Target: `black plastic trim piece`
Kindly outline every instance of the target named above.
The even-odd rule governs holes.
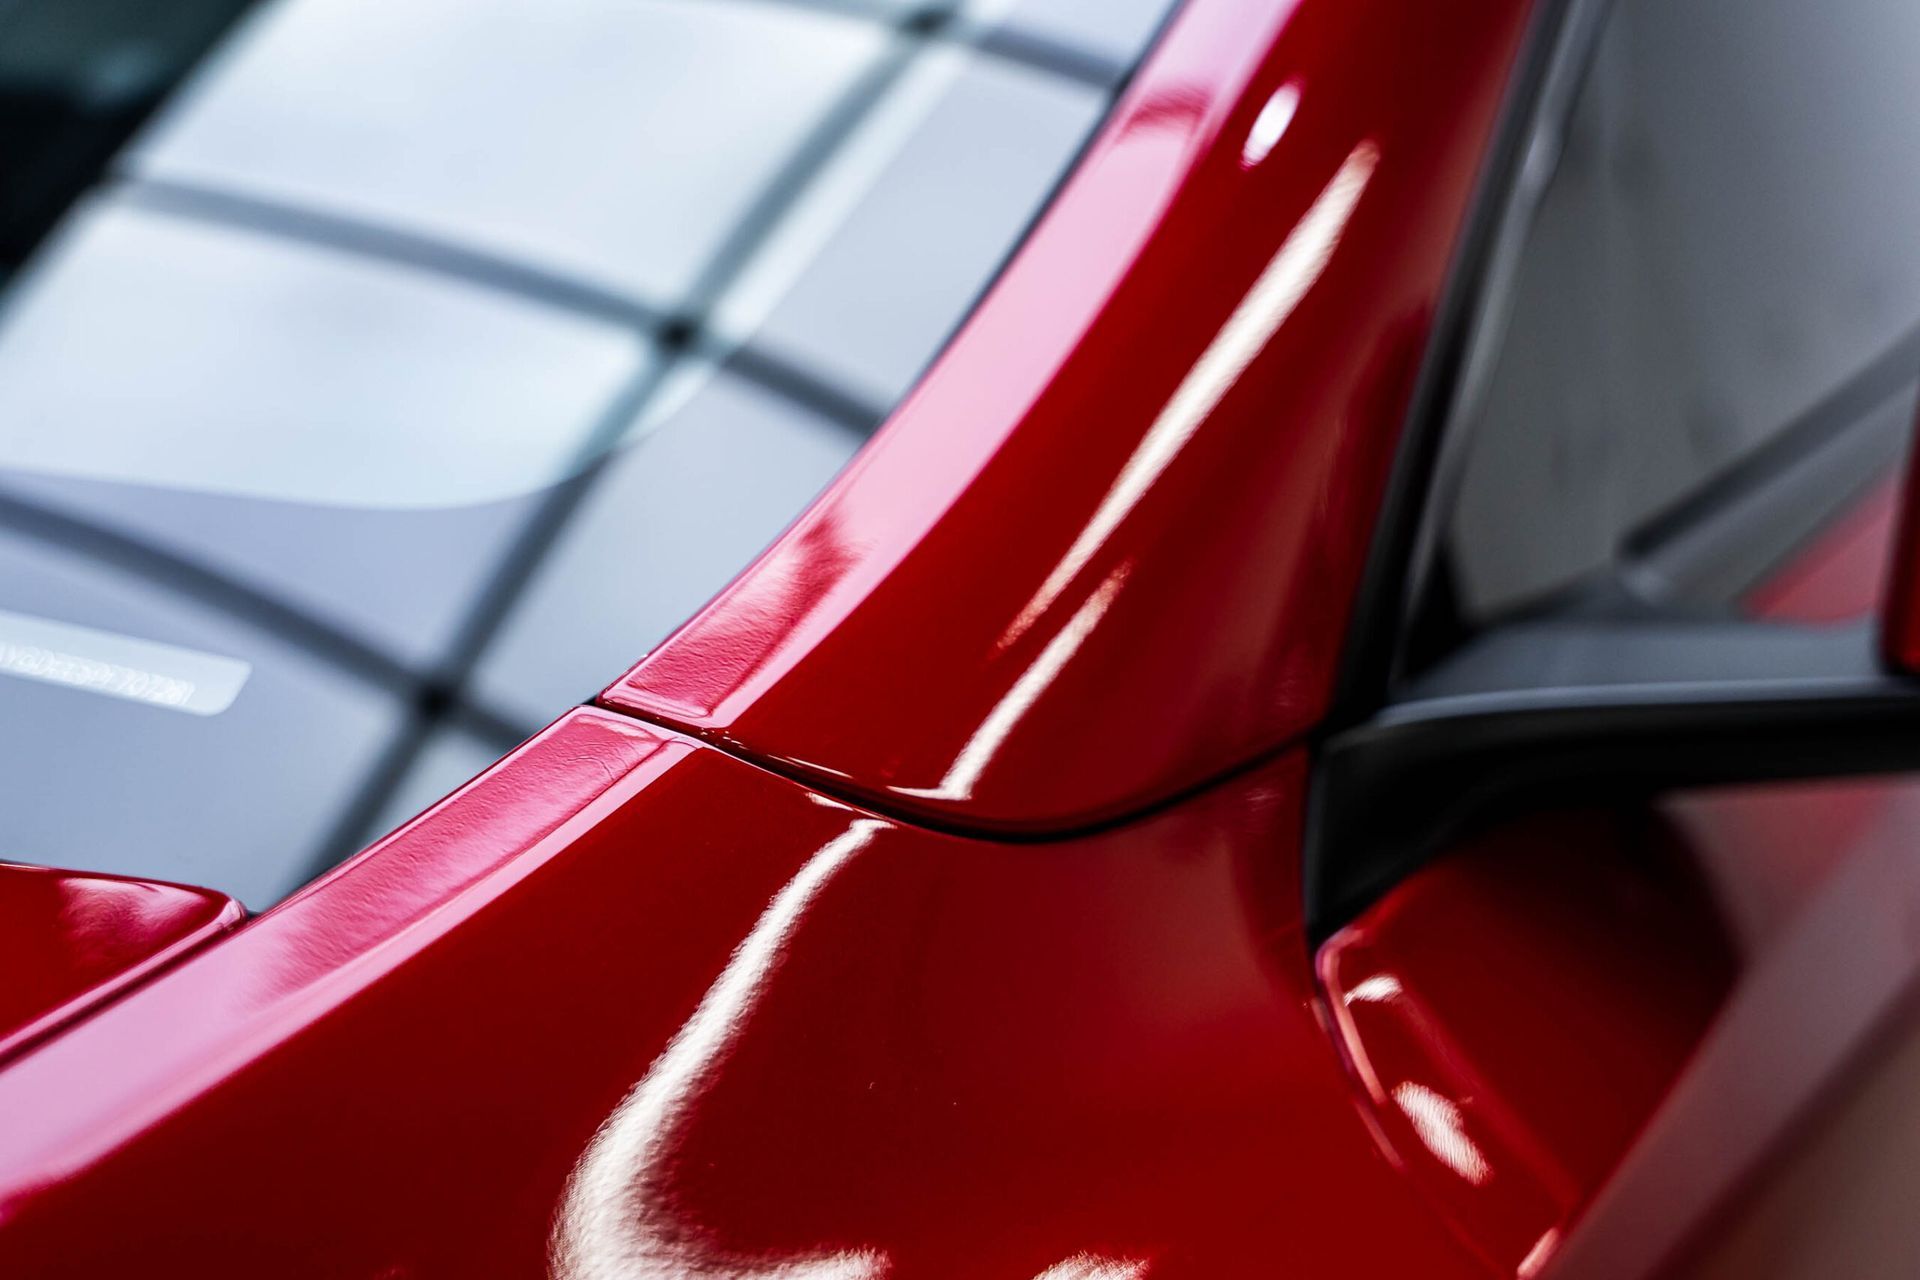
[[[1524,623],[1489,634],[1407,689],[1407,696],[1365,725],[1334,735],[1320,749],[1305,854],[1307,923],[1314,938],[1324,938],[1450,841],[1480,824],[1555,803],[1633,798],[1676,787],[1883,772],[1920,767],[1920,685],[1878,669],[1870,628],[1804,629],[1741,622],[1652,624],[1600,621]]]
[[[1474,366],[1493,337],[1521,240],[1531,222],[1532,209],[1558,161],[1560,120],[1555,104],[1570,103],[1610,0],[1540,0],[1514,70],[1419,371],[1347,632],[1347,644],[1329,715],[1331,725],[1356,723],[1382,703],[1395,676],[1423,540],[1430,540],[1428,511],[1448,429],[1473,391]]]

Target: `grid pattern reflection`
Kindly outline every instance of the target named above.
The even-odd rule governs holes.
[[[0,451],[0,571],[11,608],[245,658],[263,726],[167,726],[127,748],[156,760],[185,732],[207,734],[207,755],[173,764],[172,796],[245,757],[280,773],[255,794],[263,815],[223,831],[216,816],[82,823],[86,850],[69,855],[49,828],[0,832],[0,855],[207,883],[263,907],[407,818],[609,680],[720,587],[851,457],[946,341],[1063,178],[1166,15],[1167,0],[947,0],[574,0],[529,8],[499,0],[280,0],[251,11],[136,133],[10,283],[0,318],[0,416],[30,427]],[[0,697],[65,697],[51,716],[108,716],[67,690],[17,691]],[[258,846],[311,829],[313,846],[276,864]],[[158,838],[122,849],[136,828]]]

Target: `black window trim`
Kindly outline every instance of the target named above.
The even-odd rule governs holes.
[[[1920,682],[1884,671],[1871,625],[1815,629],[1660,610],[1632,588],[1630,574],[1653,571],[1678,538],[1716,537],[1716,527],[1753,527],[1755,509],[1791,490],[1794,467],[1820,453],[1857,467],[1860,456],[1886,457],[1885,441],[1838,424],[1902,391],[1920,371],[1920,329],[1910,333],[1813,409],[1716,493],[1687,511],[1663,513],[1629,540],[1633,558],[1610,578],[1569,590],[1527,616],[1477,634],[1428,671],[1409,673],[1406,644],[1456,465],[1448,439],[1483,390],[1531,218],[1552,172],[1572,106],[1612,0],[1543,0],[1516,73],[1413,397],[1353,616],[1331,713],[1311,742],[1314,765],[1303,854],[1304,902],[1310,940],[1320,942],[1450,842],[1475,827],[1530,808],[1639,798],[1678,787],[1875,773],[1920,768]]]

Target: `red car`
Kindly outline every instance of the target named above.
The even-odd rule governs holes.
[[[1889,0],[969,0],[16,0],[0,11],[0,1135],[0,1275],[8,1277],[862,1277],[1874,1277],[1918,1274],[1920,1043],[1920,527],[1901,470],[1920,386],[1919,8]]]

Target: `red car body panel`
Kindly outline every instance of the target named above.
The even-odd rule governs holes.
[[[0,1064],[72,1020],[237,925],[245,915],[238,902],[211,890],[110,876],[0,863],[0,1007]]]
[[[1651,881],[1635,864],[1675,837],[1658,826],[1599,812],[1524,822],[1475,839],[1415,875],[1321,947],[1317,958],[1334,1024],[1389,1150],[1496,1273],[1526,1275],[1537,1269],[1628,1148],[1688,1057],[1724,997],[1734,969],[1709,904],[1689,884]]]
[[[914,395],[832,488],[740,580],[603,695],[605,703],[700,735],[886,809],[977,830],[1064,831],[1145,808],[1296,738],[1324,710],[1409,392],[1531,4],[1518,0],[1439,6],[1395,0],[1277,4],[1190,0],[1018,258]]]
[[[1891,669],[1912,674],[1920,672],[1920,546],[1915,545],[1920,536],[1920,452],[1909,456],[1907,478],[1902,492],[1886,505],[1899,508],[1893,517],[1897,534],[1884,539],[1881,545],[1893,548],[1881,623],[1881,648],[1883,657]]]
[[[1593,832],[1564,837],[1595,879],[1515,876],[1513,845],[1472,850],[1415,878],[1321,954],[1322,996],[1302,919],[1300,860],[1309,762],[1297,740],[1324,714],[1410,392],[1532,7],[1524,0],[1435,5],[1405,0],[1190,0],[1027,245],[909,402],[821,500],[721,597],[612,687],[419,818],[298,895],[23,1055],[0,1078],[0,1274],[345,1277],[700,1275],[972,1277],[1482,1276],[1537,1265],[1596,1191],[1695,1041],[1726,980],[1724,958],[1692,915],[1646,948],[1647,916],[1591,914],[1611,875]],[[1417,1082],[1483,1133],[1498,1179],[1463,1183],[1395,1093]],[[1390,973],[1399,1002],[1348,999]],[[1584,1011],[1576,1036],[1558,1022],[1560,995]]]
[[[1810,785],[1720,797],[1723,813],[1747,820],[1737,852],[1763,864],[1821,855],[1825,864],[1795,887],[1791,908],[1767,917],[1767,945],[1748,957],[1737,987],[1644,1134],[1566,1242],[1551,1274],[1557,1280],[1637,1280],[1682,1275],[1796,1149],[1801,1140],[1910,1031],[1920,985],[1920,849],[1912,835],[1920,818],[1920,789],[1911,777]],[[1909,1237],[1860,1231],[1835,1274],[1886,1276],[1910,1274]],[[1780,1223],[1784,1259],[1802,1264],[1780,1274],[1819,1274],[1835,1260],[1803,1251],[1790,1223]],[[1846,1200],[1835,1200],[1836,1219],[1860,1227],[1876,1220],[1849,1216]]]
[[[885,1260],[888,1275],[989,1277],[1151,1261],[1154,1276],[1480,1274],[1376,1146],[1317,1010],[1296,904],[1303,759],[1294,754],[1142,824],[1047,846],[1007,845],[933,833],[859,811],[708,748],[601,711],[579,710],[425,817],[271,913],[0,1074],[0,1273],[39,1276],[525,1276],[543,1271],[550,1223],[576,1253],[645,1262],[630,1274],[739,1275],[828,1260]]]

